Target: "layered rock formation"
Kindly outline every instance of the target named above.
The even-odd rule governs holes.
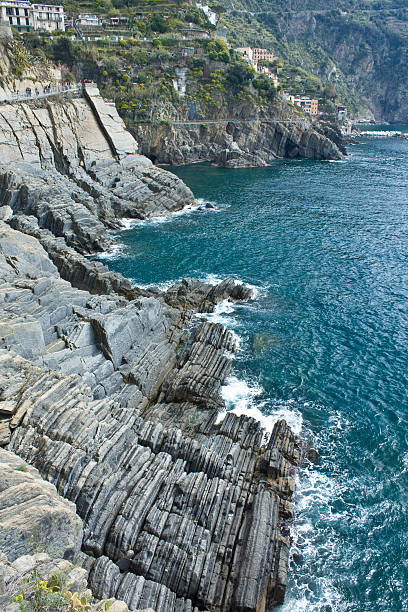
[[[83,526],[82,550],[92,567],[89,584],[96,598],[116,597],[133,610],[150,607],[159,612],[189,610],[262,611],[282,602],[286,585],[295,466],[301,461],[302,448],[283,420],[277,423],[268,441],[257,421],[229,414],[217,425],[218,411],[224,407],[219,391],[231,370],[230,354],[236,344],[232,332],[194,315],[213,310],[217,301],[248,299],[250,292],[230,279],[215,287],[189,279],[165,292],[132,288],[127,280],[83,255],[112,246],[109,229],[120,227],[120,217],[141,217],[170,212],[195,201],[191,192],[176,176],[157,168],[136,152],[136,142],[125,131],[113,108],[104,104],[96,90],[90,87],[83,98],[41,106],[20,104],[0,106],[3,162],[0,174],[0,443],[37,469],[65,499],[74,502]]]
[[[340,160],[345,152],[339,139],[333,138],[334,132],[326,131],[319,126],[306,121],[301,123],[265,119],[239,120],[179,125],[170,123],[150,124],[142,124],[132,129],[143,153],[158,162],[168,164],[184,164],[207,161],[226,167],[264,166],[270,160],[277,157],[293,159],[300,158],[323,160]]]
[[[143,297],[129,301],[116,295],[95,295],[76,289],[58,277],[58,272],[37,240],[2,225],[0,234],[2,319],[0,326],[1,413],[8,428],[9,449],[36,467],[45,478],[55,484],[60,494],[74,502],[84,525],[83,551],[97,560],[91,572],[90,586],[97,598],[117,597],[133,609],[149,606],[156,610],[257,610],[282,601],[286,583],[289,543],[286,522],[292,515],[293,473],[302,451],[284,422],[279,422],[267,444],[263,432],[255,421],[229,414],[220,425],[215,425],[218,411],[222,406],[219,390],[232,365],[226,353],[234,349],[234,336],[220,325],[191,318],[192,307],[202,307],[231,293],[243,297],[233,283],[226,282],[216,290],[191,281],[161,297]],[[129,571],[122,575],[115,563],[132,549]]]
[[[76,603],[86,600],[87,609],[93,612],[105,612],[108,608],[112,612],[129,612],[125,602],[112,598],[105,600],[96,599],[88,587],[89,567],[92,563],[80,550],[83,537],[83,529],[82,522],[76,513],[75,505],[58,495],[55,486],[41,478],[37,470],[11,452],[0,448],[0,540],[1,544],[0,559],[0,609],[4,612],[21,612],[20,602],[29,607],[41,605],[38,596],[47,597],[52,591],[59,599],[61,605],[61,596],[64,592],[65,610],[76,599]],[[46,609],[55,608],[50,601]],[[88,567],[80,567],[81,562]]]
[[[63,237],[66,243],[83,253],[106,249],[111,243],[106,228],[120,227],[120,218],[145,218],[153,214],[167,214],[195,202],[192,193],[175,175],[154,167],[148,159],[136,153],[137,143],[125,129],[114,107],[105,105],[97,90],[90,88],[85,93],[87,98],[19,104],[5,104],[0,107],[0,159],[7,163],[0,164],[0,198],[3,204],[9,204],[14,212],[35,216],[41,228],[48,229],[57,237]]]
[[[56,491],[55,486],[43,480],[37,470],[24,462],[18,457],[0,448],[0,533],[1,551],[7,555],[9,561],[13,562],[19,557],[36,553],[39,547],[53,555],[58,555],[62,558],[75,560],[78,555],[83,535],[82,523],[76,513],[75,505],[59,496]],[[4,409],[4,400],[0,405]]]

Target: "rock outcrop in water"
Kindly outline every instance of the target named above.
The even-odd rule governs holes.
[[[143,153],[158,162],[168,164],[186,164],[207,161],[226,167],[239,167],[264,166],[270,160],[276,157],[294,159],[341,160],[345,152],[341,139],[341,135],[333,129],[325,128],[319,124],[272,120],[255,120],[251,121],[238,119],[228,121],[195,123],[182,125],[168,123],[152,124],[141,124],[132,129]]]
[[[268,441],[257,421],[229,413],[219,424],[217,415],[225,408],[219,391],[231,371],[230,353],[236,348],[233,333],[194,314],[212,311],[220,299],[247,300],[251,291],[229,279],[214,287],[189,279],[165,292],[132,288],[127,280],[83,255],[112,246],[109,230],[118,228],[122,217],[144,218],[173,211],[195,202],[191,192],[176,176],[155,167],[136,152],[136,143],[125,131],[114,110],[91,87],[82,98],[61,103],[1,105],[2,159],[0,174],[0,444],[35,468],[65,499],[74,502],[83,526],[83,537],[76,535],[90,570],[89,585],[97,599],[114,597],[125,602],[130,610],[150,607],[159,612],[190,610],[261,611],[282,602],[286,586],[295,466],[302,460],[302,448],[284,421],[277,423]],[[117,563],[126,555],[128,566],[122,574]]]
[[[279,422],[267,444],[260,426],[251,419],[228,414],[220,424],[215,423],[223,403],[218,392],[232,366],[226,353],[234,349],[234,336],[220,325],[193,318],[191,308],[235,291],[234,283],[225,282],[218,291],[189,281],[181,288],[160,297],[143,297],[129,301],[117,295],[95,295],[76,289],[61,277],[38,241],[4,225],[0,228],[1,272],[0,368],[2,444],[37,468],[67,500],[74,501],[84,525],[83,551],[95,559],[89,583],[97,598],[117,597],[133,609],[149,606],[161,611],[185,609],[255,610],[282,601],[286,582],[289,545],[286,521],[292,516],[293,472],[301,457],[300,446],[284,422]],[[121,575],[116,563],[129,549],[134,551],[128,572]]]

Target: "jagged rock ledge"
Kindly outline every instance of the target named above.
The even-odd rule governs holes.
[[[176,177],[136,154],[136,144],[93,90],[83,99],[48,104],[42,108],[1,106],[0,113],[4,157],[12,162],[0,167],[0,381],[0,443],[38,470],[65,499],[74,502],[83,526],[82,550],[92,567],[89,583],[96,597],[122,599],[131,611],[148,606],[159,612],[190,610],[262,611],[283,601],[286,583],[295,468],[302,459],[303,448],[283,420],[277,423],[268,442],[258,422],[229,413],[221,424],[216,424],[218,412],[223,406],[220,390],[231,370],[230,352],[234,350],[234,335],[220,325],[196,318],[194,312],[210,312],[220,299],[248,300],[249,290],[229,279],[215,287],[189,279],[165,292],[133,289],[125,278],[84,257],[86,253],[107,248],[112,242],[109,232],[124,217],[144,218],[156,213],[169,213],[195,201],[190,190]],[[128,570],[121,574],[117,564],[128,552]]]
[[[89,584],[96,598],[120,598],[133,610],[149,606],[158,612],[181,610],[262,610],[282,602],[286,584],[295,466],[301,461],[302,448],[285,423],[278,422],[268,443],[264,444],[264,432],[255,420],[230,414],[217,426],[217,413],[223,407],[219,391],[232,366],[227,353],[234,349],[234,336],[220,325],[194,319],[194,310],[207,310],[224,297],[247,298],[246,289],[229,280],[214,288],[189,279],[163,296],[142,296],[130,300],[116,294],[93,294],[75,288],[62,278],[38,240],[0,223],[0,344],[0,389],[1,441],[55,485],[62,496],[74,502],[84,526],[83,551],[95,561]],[[133,551],[128,572],[121,574],[116,564],[129,550]]]
[[[138,141],[142,152],[157,163],[174,165],[188,164],[207,161],[226,168],[264,166],[273,158],[329,160],[341,160],[346,153],[341,134],[338,129],[327,124],[305,122],[305,125],[276,120],[263,121],[259,119],[251,121],[237,119],[227,121],[179,125],[164,122],[156,124],[140,124],[131,130]]]

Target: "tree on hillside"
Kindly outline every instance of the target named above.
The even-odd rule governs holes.
[[[242,62],[237,62],[230,66],[226,73],[227,77],[227,81],[235,91],[240,89],[254,79],[254,70],[248,65]]]

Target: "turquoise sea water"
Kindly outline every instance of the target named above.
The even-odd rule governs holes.
[[[196,212],[134,226],[117,236],[122,248],[105,263],[141,284],[169,283],[186,276],[223,278],[231,275],[260,289],[254,302],[233,308],[224,304],[215,315],[241,337],[241,346],[234,364],[234,376],[223,391],[229,407],[263,418],[267,426],[282,415],[320,450],[320,462],[299,474],[296,522],[294,526],[290,583],[283,611],[344,611],[367,612],[408,610],[408,414],[407,393],[408,371],[408,142],[391,139],[369,141],[350,148],[350,157],[343,163],[278,160],[267,168],[228,170],[205,166],[190,166],[173,170],[192,188],[196,196],[215,203],[218,211]]]

